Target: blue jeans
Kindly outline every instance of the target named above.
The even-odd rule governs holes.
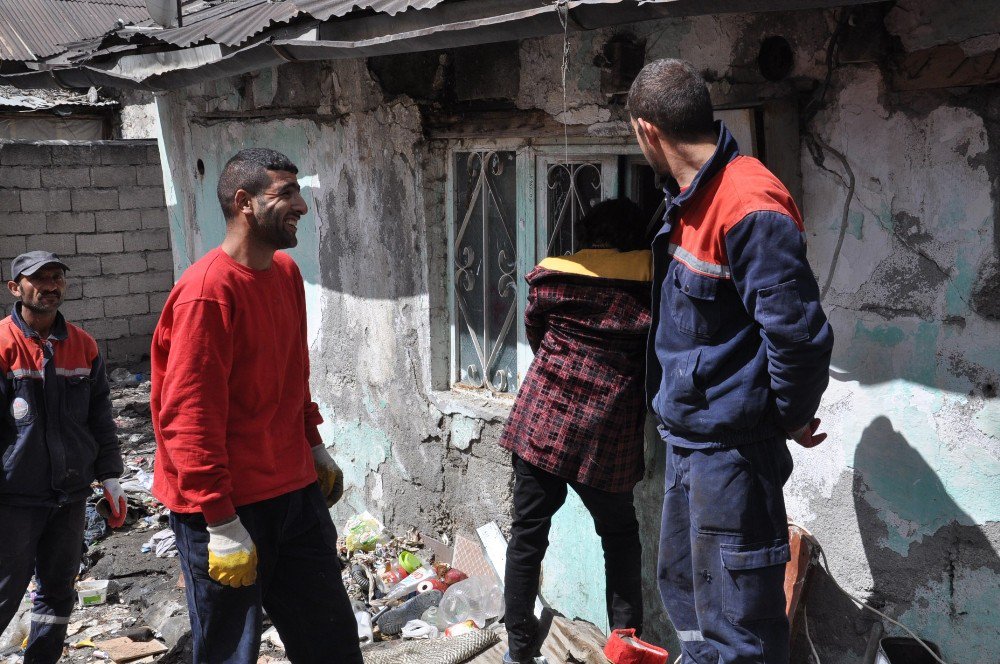
[[[785,564],[789,559],[788,531],[782,489],[792,470],[792,460],[784,438],[774,438],[734,448],[715,450],[694,450],[668,445],[658,570],[658,582],[662,600],[682,644],[683,664],[787,664],[789,660],[789,625],[785,614],[784,577]]]
[[[25,664],[55,664],[61,657],[69,620],[76,598],[74,582],[79,572],[84,547],[85,501],[81,500],[58,507],[0,505],[0,522],[5,533],[0,539],[0,633],[5,629],[18,609],[34,573],[38,586],[32,608],[29,640],[24,660]]]
[[[174,532],[186,581],[186,594],[192,628],[193,658],[196,664],[256,664],[259,655],[263,608],[281,635],[288,659],[295,664],[362,664],[356,621],[342,580],[336,545],[337,534],[317,483],[272,499],[236,508],[237,513],[255,544],[259,559],[257,581],[252,587],[232,588],[218,583],[207,576],[209,534],[202,514],[170,514],[170,524]]]

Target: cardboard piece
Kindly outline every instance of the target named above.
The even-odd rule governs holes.
[[[117,638],[103,641],[95,642],[95,646],[99,649],[105,651],[112,660],[117,663],[130,662],[149,656],[162,654],[167,651],[167,647],[158,641],[137,642],[125,637]]]

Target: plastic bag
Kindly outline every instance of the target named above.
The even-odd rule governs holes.
[[[484,627],[489,619],[500,617],[504,612],[503,593],[495,578],[484,576],[474,576],[450,586],[444,595],[439,606],[439,612],[450,626],[471,619],[480,628]]]
[[[345,533],[346,545],[349,552],[358,551],[372,551],[383,537],[384,527],[374,516],[367,512],[349,518],[345,526]]]

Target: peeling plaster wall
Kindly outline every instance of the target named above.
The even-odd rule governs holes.
[[[949,661],[994,663],[1000,634],[1000,447],[998,267],[1000,92],[996,85],[903,92],[894,85],[892,58],[903,51],[982,42],[995,38],[999,28],[979,19],[973,3],[902,0],[892,8],[860,9],[847,34],[822,107],[805,125],[798,152],[810,255],[837,338],[831,384],[820,412],[831,438],[816,450],[793,450],[797,467],[785,491],[789,514],[822,542],[835,579],[846,589],[938,643]],[[495,444],[506,408],[447,391],[440,381],[447,360],[445,149],[424,137],[419,105],[408,97],[386,98],[361,60],[284,67],[157,97],[175,261],[181,269],[219,242],[224,231],[213,188],[223,161],[242,146],[266,145],[290,154],[297,163],[315,224],[302,223],[296,256],[308,284],[313,391],[326,419],[322,432],[347,474],[348,496],[333,512],[340,525],[351,512],[368,508],[395,527],[454,534],[493,519],[508,528],[511,478],[508,460]],[[712,16],[626,26],[647,45],[647,59],[684,56],[707,74],[717,105],[772,99],[785,100],[803,112],[826,76],[826,45],[837,23],[834,11]],[[566,113],[560,86],[561,36],[520,42],[520,90],[510,101],[519,109],[538,109],[574,124],[599,125],[601,134],[623,132],[621,108],[608,108],[594,59],[613,30],[572,35]],[[572,495],[553,526],[543,585],[546,598],[562,611],[605,624],[600,546],[583,506]],[[855,663],[864,651],[873,616],[860,611],[818,570],[807,599],[810,629],[824,662]],[[645,548],[648,637],[677,648],[659,604],[654,575],[664,450],[650,437],[647,478],[636,488]],[[778,83],[765,82],[756,69],[757,48],[764,36],[786,36],[796,56],[791,75]],[[855,182],[852,202],[843,216],[850,174]],[[796,661],[805,661],[806,645],[796,639]]]

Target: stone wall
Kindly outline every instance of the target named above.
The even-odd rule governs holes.
[[[12,142],[0,144],[0,270],[4,281],[10,278],[10,258],[26,251],[43,249],[57,253],[69,266],[67,297],[60,310],[68,320],[79,325],[95,337],[109,364],[134,364],[148,355],[151,335],[173,281],[173,267],[158,148],[154,140],[81,143],[49,142]],[[5,287],[4,308],[13,301]]]

